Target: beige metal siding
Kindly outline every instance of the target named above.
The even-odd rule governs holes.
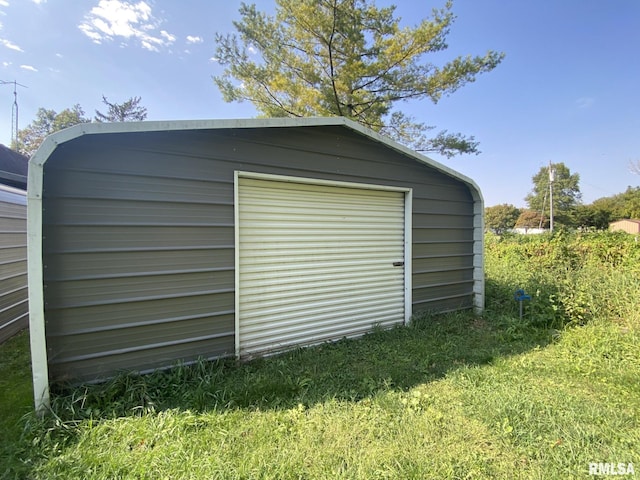
[[[274,181],[239,177],[238,182],[239,274],[238,349],[241,356],[361,334],[378,325],[385,327],[404,322],[404,266],[393,266],[394,262],[404,262],[404,210],[405,194],[400,192]]]
[[[613,222],[612,222],[609,227],[611,231],[623,231],[632,234],[636,234],[640,233],[640,220],[630,220],[627,219]]]
[[[26,252],[27,235],[26,230],[26,193],[16,189],[0,186],[0,344],[28,325],[27,265]]]

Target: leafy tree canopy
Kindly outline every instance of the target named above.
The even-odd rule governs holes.
[[[569,216],[573,208],[579,204],[581,200],[581,194],[579,186],[579,174],[576,173],[572,174],[567,166],[562,163],[556,163],[549,166],[555,171],[553,186],[553,198],[554,220],[558,219],[558,222],[565,225],[570,224],[570,220]],[[544,214],[549,211],[550,201],[550,186],[549,167],[542,167],[537,174],[532,177],[533,185],[533,190],[524,198],[530,209]]]
[[[17,134],[17,140],[13,142],[11,148],[29,157],[33,155],[47,135],[52,133],[77,124],[90,122],[90,119],[85,117],[82,108],[78,103],[71,108],[68,108],[58,113],[54,110],[39,108],[36,114],[36,119],[24,129],[20,129]]]
[[[103,94],[102,99],[103,103],[108,107],[107,113],[103,113],[97,110],[94,119],[97,122],[115,122],[138,121],[142,121],[146,119],[147,115],[147,108],[139,105],[142,97],[133,97],[120,104],[116,103],[111,103]]]
[[[594,228],[600,230],[606,230],[612,220],[612,215],[610,210],[593,205],[579,205],[574,208],[571,215],[571,226],[582,228]]]
[[[45,137],[53,133],[80,123],[88,123],[92,120],[85,116],[84,110],[77,104],[60,112],[51,109],[39,108],[36,114],[36,119],[23,129],[18,130],[17,140],[10,145],[12,149],[30,157],[34,154],[41,144]],[[147,108],[139,106],[140,97],[134,97],[121,104],[111,103],[103,96],[103,101],[109,108],[107,113],[103,114],[97,111],[95,121],[99,122],[106,121],[128,121],[145,120],[147,113]]]
[[[462,153],[478,153],[478,143],[474,138],[442,131],[428,138],[427,133],[434,128],[419,122],[396,108],[398,103],[413,100],[428,99],[435,103],[475,79],[477,75],[494,69],[503,59],[503,53],[489,51],[482,56],[459,56],[440,66],[428,61],[425,56],[447,49],[446,38],[454,19],[451,0],[414,27],[401,27],[394,6],[377,8],[372,0],[276,0],[276,14],[272,16],[260,12],[255,5],[242,4],[240,10],[241,20],[233,22],[238,34],[216,35],[217,47],[215,57],[226,68],[223,74],[213,78],[226,101],[251,101],[265,117],[345,116],[421,151],[437,152],[449,157]]]
[[[490,230],[499,235],[510,229],[514,228],[516,222],[520,216],[521,212],[518,208],[510,204],[502,204],[485,208],[485,227]]]
[[[525,209],[521,213],[516,222],[515,227],[518,228],[523,228],[527,229],[532,228],[546,228],[549,226],[548,221],[543,220],[541,213],[533,210]]]
[[[604,197],[594,201],[591,206],[598,209],[606,211],[610,213],[610,221],[619,220],[625,218],[640,219],[640,187],[633,187],[629,186],[625,192],[608,197]]]

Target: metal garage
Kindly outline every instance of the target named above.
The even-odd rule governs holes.
[[[91,381],[107,378],[122,370],[148,371],[198,359],[237,355],[247,357],[292,347],[363,334],[375,325],[388,326],[405,322],[418,310],[443,311],[484,307],[482,197],[474,181],[345,118],[309,118],[154,122],[79,125],[50,136],[30,161],[28,202],[30,323],[36,406],[48,402],[49,384],[64,381]]]

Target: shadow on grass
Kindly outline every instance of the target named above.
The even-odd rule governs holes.
[[[311,406],[331,400],[355,402],[391,391],[402,391],[443,378],[449,373],[464,366],[489,364],[495,360],[525,352],[538,346],[546,346],[551,340],[551,331],[529,320],[522,321],[516,316],[488,311],[484,316],[475,316],[470,311],[440,315],[417,315],[410,326],[374,331],[362,337],[298,349],[269,357],[242,363],[230,359],[211,362],[202,360],[191,365],[178,365],[171,369],[146,375],[123,374],[105,383],[86,385],[54,390],[52,398],[52,414],[40,422],[31,415],[23,418],[23,434],[16,444],[1,445],[6,439],[0,440],[0,453],[5,453],[6,471],[0,470],[0,477],[13,478],[29,477],[30,469],[39,462],[33,455],[33,441],[39,437],[48,445],[71,445],[81,430],[74,427],[90,420],[91,425],[96,421],[120,417],[133,417],[169,409],[197,412],[226,411],[231,409],[262,410],[287,409],[300,405]]]
[[[407,390],[417,385],[433,381],[462,366],[487,364],[498,358],[518,354],[550,342],[550,331],[515,317],[488,313],[480,318],[467,311],[437,316],[416,316],[410,326],[375,331],[357,339],[346,339],[313,347],[299,349],[241,364],[233,360],[203,361],[145,375],[125,374],[103,384],[82,386],[60,391],[54,396],[53,409],[62,420],[78,420],[86,418],[110,418],[174,408],[195,411],[223,410],[236,408],[261,409],[286,409],[300,404],[311,405],[329,400],[356,401],[390,390]]]

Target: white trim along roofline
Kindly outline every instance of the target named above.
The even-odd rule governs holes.
[[[466,184],[470,189],[474,202],[474,306],[477,311],[483,311],[484,305],[483,224],[484,201],[479,187],[473,180],[434,160],[410,149],[352,120],[342,117],[307,117],[299,118],[186,120],[104,123],[85,123],[76,125],[48,136],[29,162],[27,189],[28,273],[30,335],[35,408],[41,414],[49,405],[49,385],[44,310],[42,250],[42,209],[43,171],[44,165],[57,146],[82,136],[99,134],[172,131],[298,127],[343,126],[405,155]]]

